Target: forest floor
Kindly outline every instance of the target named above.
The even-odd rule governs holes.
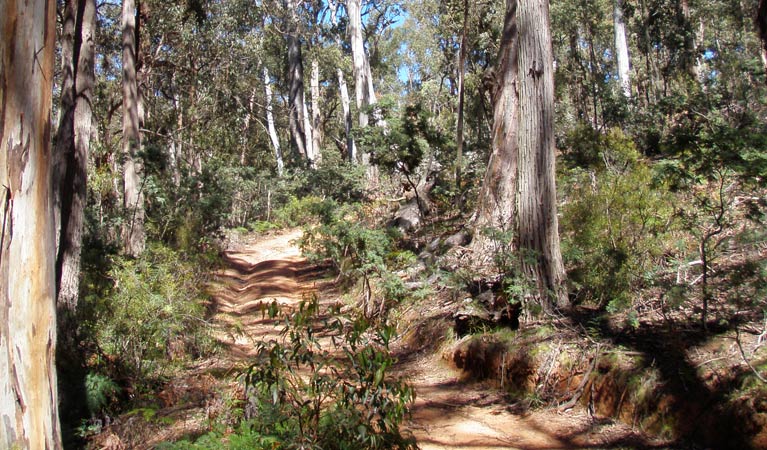
[[[257,342],[279,338],[280,324],[263,312],[274,301],[284,309],[292,308],[309,295],[317,294],[322,309],[341,303],[343,299],[332,278],[322,267],[312,264],[302,256],[296,242],[301,235],[301,230],[289,230],[266,236],[247,236],[230,244],[224,255],[226,266],[216,272],[211,287],[214,336],[221,346],[216,353],[181,371],[165,385],[158,397],[158,408],[149,414],[143,411],[126,414],[92,441],[96,448],[115,449],[149,449],[160,443],[204,434],[230,410],[236,399],[242,397],[242,387],[236,376],[252,362]],[[489,384],[468,381],[437,352],[411,352],[398,340],[393,349],[399,360],[391,375],[403,378],[415,388],[417,398],[412,406],[412,415],[402,427],[414,435],[420,448],[426,450],[470,448],[476,450],[507,449],[648,448],[654,443],[627,425],[595,417],[579,406],[564,412],[549,408],[519,408],[504,392]]]

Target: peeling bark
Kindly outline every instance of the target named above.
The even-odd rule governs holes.
[[[51,129],[50,124],[55,37],[55,3],[51,0],[0,0],[0,87],[0,210],[2,225],[0,237],[0,448],[62,449],[58,417],[57,381],[54,362],[56,336],[55,285],[55,248],[52,181]]]

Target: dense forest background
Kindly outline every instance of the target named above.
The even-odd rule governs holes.
[[[715,336],[735,336],[738,369],[709,398],[736,410],[742,397],[765,398],[765,360],[758,351],[767,332],[767,279],[766,252],[767,99],[767,7],[756,0],[451,0],[245,1],[65,0],[57,1],[51,137],[58,334],[57,358],[62,427],[67,445],[80,446],[112,416],[129,411],[147,411],[146,402],[185,361],[217,352],[209,331],[206,286],[226,244],[245,235],[305,225],[303,251],[326,266],[350,293],[355,312],[379,335],[398,323],[389,312],[401,304],[492,292],[496,299],[459,318],[463,332],[484,333],[500,328],[536,329],[563,322],[586,344],[613,345],[649,353],[666,351],[655,344],[674,335],[692,346]],[[404,447],[403,441],[369,439],[365,448]],[[396,433],[397,424],[380,422],[367,431]],[[409,392],[390,390],[405,405]],[[754,342],[744,351],[741,333]],[[751,403],[754,416],[767,412]]]

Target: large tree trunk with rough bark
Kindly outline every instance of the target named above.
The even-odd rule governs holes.
[[[57,163],[54,191],[60,206],[60,227],[56,229],[59,244],[56,259],[56,272],[58,315],[58,339],[57,362],[61,407],[68,412],[62,419],[62,434],[65,443],[69,443],[74,436],[74,431],[81,423],[87,412],[85,408],[85,366],[79,347],[77,309],[78,304],[81,254],[87,187],[87,167],[89,155],[93,113],[92,106],[95,81],[95,51],[96,9],[95,0],[67,0],[65,8],[65,23],[70,20],[70,13],[75,21],[75,31],[72,35],[65,33],[63,39],[73,38],[72,42],[62,43],[62,47],[70,47],[74,50],[70,55],[71,61],[62,63],[62,67],[71,67],[74,74],[74,83],[68,83],[71,92],[62,92],[61,107],[73,109],[62,113],[62,117],[72,119],[63,121],[59,127],[55,159]]]
[[[620,81],[621,90],[625,98],[631,98],[630,63],[626,33],[626,27],[623,15],[623,0],[614,0],[614,9],[613,13],[614,25],[614,41],[619,83]]]
[[[64,141],[57,141],[56,151],[62,151],[55,158],[62,163],[60,184],[53,187],[60,197],[61,211],[61,224],[59,232],[57,262],[57,281],[59,306],[71,311],[75,310],[78,302],[80,258],[86,197],[87,167],[92,127],[92,112],[93,91],[95,83],[95,41],[96,21],[95,0],[68,0],[67,11],[73,6],[77,12],[76,29],[74,44],[73,63],[75,78],[72,93],[62,93],[62,109],[65,105],[73,109],[71,114],[73,118],[71,131],[59,130],[59,136],[73,136],[66,146]],[[70,105],[66,99],[70,96],[74,98],[74,103]],[[61,125],[69,127],[69,122]]]
[[[516,202],[518,159],[518,80],[517,71],[518,36],[516,12],[517,8],[517,0],[507,0],[504,25],[500,48],[499,61],[496,74],[495,92],[493,94],[494,111],[492,151],[478,200],[478,204],[474,222],[475,236],[472,246],[477,255],[487,255],[495,245],[485,230],[492,229],[506,234],[515,232],[516,222]]]
[[[57,380],[54,361],[56,346],[55,271],[55,247],[52,186],[51,128],[50,123],[55,37],[55,2],[51,0],[0,0],[0,141],[2,145],[0,164],[0,185],[3,193],[0,208],[2,226],[0,237],[0,449],[62,449],[58,417]]]
[[[519,40],[519,163],[518,196],[519,250],[522,265],[526,273],[537,286],[537,300],[545,312],[552,313],[557,308],[568,307],[568,299],[564,286],[565,274],[560,249],[558,229],[555,177],[554,104],[553,60],[549,16],[548,0],[521,0],[518,12]]]
[[[143,185],[142,181],[143,165],[139,155],[140,147],[140,98],[137,73],[138,69],[138,47],[139,25],[137,21],[138,13],[135,0],[123,0],[122,13],[123,47],[123,157],[123,184],[125,219],[123,233],[123,250],[127,255],[138,256],[143,252],[145,246]]]

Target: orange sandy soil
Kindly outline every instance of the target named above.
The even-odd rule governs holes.
[[[254,354],[256,342],[278,337],[280,325],[262,313],[274,300],[284,308],[295,306],[308,295],[316,294],[324,306],[340,302],[340,296],[328,274],[302,257],[296,241],[301,235],[301,230],[289,230],[268,236],[249,237],[231,245],[224,253],[226,267],[216,272],[211,288],[214,311],[211,322],[221,347],[215,355],[197,361],[168,384],[159,395],[158,401],[162,407],[149,421],[137,414],[123,417],[91,441],[91,447],[112,450],[153,448],[157,443],[203,434],[227,411],[227,399],[236,398],[241,389],[235,378]],[[394,371],[395,376],[403,377],[415,387],[417,397],[412,407],[412,416],[403,426],[406,432],[412,432],[422,450],[472,449],[477,450],[518,449],[650,448],[654,444],[628,426],[597,418],[578,408],[561,413],[551,409],[530,410],[510,402],[503,393],[491,386],[463,381],[460,372],[447,364],[440,355],[427,353],[408,354],[406,349],[399,348],[400,361]]]

